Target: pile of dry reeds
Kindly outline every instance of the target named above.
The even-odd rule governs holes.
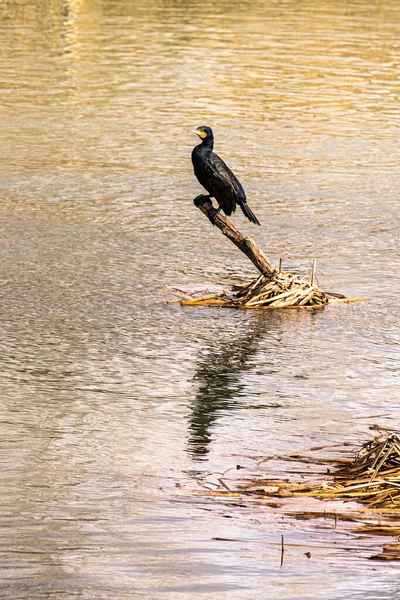
[[[251,282],[233,286],[231,290],[218,293],[202,295],[198,297],[187,298],[180,300],[182,306],[196,305],[220,306],[229,308],[248,309],[300,308],[322,308],[329,303],[340,303],[353,301],[340,294],[324,292],[315,284],[312,277],[310,282],[304,281],[296,275],[281,271],[275,270],[265,275],[263,274]]]
[[[391,433],[385,437],[376,438],[372,441],[365,443],[357,454],[352,463],[338,471],[335,475],[336,485],[346,493],[355,492],[359,502],[368,503],[368,507],[395,508],[400,508],[400,436],[395,433]]]
[[[385,437],[379,437],[364,444],[353,460],[350,460],[331,477],[324,481],[304,483],[293,483],[274,480],[259,480],[248,484],[240,491],[245,494],[254,494],[265,496],[286,497],[291,496],[295,497],[306,496],[323,499],[335,499],[352,500],[367,504],[367,508],[400,508],[400,436],[395,433],[391,433]]]
[[[246,476],[242,466],[238,465],[219,475],[217,484],[212,478],[199,483],[203,488],[201,495],[226,504],[230,511],[250,507],[253,512],[256,506],[261,515],[272,508],[274,512],[274,522],[295,523],[316,519],[314,534],[321,535],[320,519],[333,520],[332,529],[328,524],[322,529],[327,532],[347,532],[352,535],[352,550],[358,547],[361,554],[365,555],[366,543],[370,543],[374,553],[366,558],[382,561],[400,561],[400,528],[399,524],[400,506],[400,433],[388,432],[384,435],[380,433],[373,440],[363,444],[357,453],[349,452],[350,443],[346,442],[312,447],[281,456],[270,456],[257,461],[257,471],[250,467],[251,472]],[[386,543],[376,554],[379,536],[397,538],[396,542]],[[327,448],[335,449],[335,456],[315,456],[314,451],[319,452]],[[269,473],[268,479],[259,472],[260,465],[267,466]],[[358,502],[360,506],[353,504],[346,508],[336,500]],[[322,503],[320,508],[314,503],[308,502],[311,498],[327,501]],[[323,541],[329,549],[329,540],[324,537]]]

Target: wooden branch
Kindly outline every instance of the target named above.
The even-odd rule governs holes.
[[[224,235],[242,251],[263,275],[267,275],[276,270],[268,259],[260,247],[250,238],[243,235],[233,224],[228,217],[224,216],[213,207],[211,199],[208,195],[200,195],[195,198],[194,203]]]
[[[282,259],[280,260],[279,269],[275,269],[259,246],[250,238],[244,236],[233,224],[230,219],[220,213],[220,211],[213,207],[210,195],[201,195],[194,198],[194,203],[222,233],[244,253],[261,273],[255,280],[249,283],[233,286],[230,292],[225,291],[204,295],[200,298],[194,294],[188,300],[187,293],[179,303],[183,306],[190,305],[228,307],[238,309],[267,309],[284,308],[309,309],[313,310],[320,309],[328,304],[360,301],[362,298],[348,299],[341,294],[330,292],[323,292],[315,283],[316,260],[314,260],[311,283],[282,270]]]

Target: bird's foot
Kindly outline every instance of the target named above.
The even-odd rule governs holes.
[[[210,198],[211,198],[210,195],[206,195],[202,194],[200,195],[199,195],[194,199],[194,203],[196,207],[202,206],[203,205],[207,202],[211,203],[212,206],[212,204]]]
[[[214,208],[210,195],[202,195],[204,194],[198,196],[194,199],[194,203],[196,207],[201,207],[205,210],[210,221],[214,224],[215,220],[221,209],[220,206],[218,209]]]
[[[221,206],[217,209],[214,208],[211,203],[211,207],[208,210],[207,215],[212,224],[213,224],[214,226],[217,215],[220,213],[221,210]]]

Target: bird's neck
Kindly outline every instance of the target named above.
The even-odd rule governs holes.
[[[214,144],[214,140],[212,136],[209,136],[205,139],[204,139],[200,145],[204,152],[205,151],[212,151],[213,149]]]

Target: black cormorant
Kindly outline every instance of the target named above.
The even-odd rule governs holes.
[[[255,224],[260,225],[258,220],[248,205],[246,200],[246,196],[242,186],[236,177],[221,158],[213,152],[214,139],[212,129],[206,126],[202,126],[192,131],[199,136],[202,142],[193,149],[192,154],[192,161],[195,175],[200,183],[207,191],[211,197],[216,199],[220,207],[228,217],[236,208],[236,203],[240,206],[243,212],[248,219]]]

